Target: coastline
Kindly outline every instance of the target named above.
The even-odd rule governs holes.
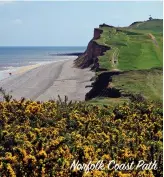
[[[51,64],[54,63],[58,62],[65,61],[72,59],[74,59],[75,55],[74,57],[70,57],[70,59],[62,59],[64,60],[60,59],[62,60],[51,61],[44,63],[38,63],[30,65],[19,67],[19,69],[18,69],[14,72],[13,73],[14,75],[18,74],[22,74],[26,72],[32,70],[30,69],[34,69],[43,65]],[[66,55],[65,57],[67,57]]]
[[[94,75],[94,73],[88,69],[80,69],[74,67],[74,61],[75,57],[69,57],[63,60],[58,60],[49,64],[39,65],[38,64],[29,66],[22,67],[14,74],[6,79],[0,80],[0,87],[6,90],[6,92],[12,95],[14,99],[20,99],[23,97],[33,100],[46,101],[52,99],[58,99],[59,94],[63,100],[67,95],[69,100],[77,101],[81,101],[85,100],[85,94],[91,89],[86,86],[91,84],[90,80]],[[1,95],[0,100],[3,100]]]
[[[73,56],[69,57],[67,56],[65,56],[63,57],[68,59],[64,59],[52,61],[43,62],[39,62],[35,64],[32,64],[19,67],[12,67],[12,69],[0,70],[0,81],[7,79],[11,77],[9,74],[10,73],[13,75],[11,76],[19,75],[17,74],[22,74],[38,67],[49,64],[57,62],[64,61],[77,58],[77,56]]]

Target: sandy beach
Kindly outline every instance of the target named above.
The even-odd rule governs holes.
[[[36,65],[31,67],[22,69],[15,74],[8,78],[0,81],[0,87],[1,87],[6,90],[6,92],[11,94],[14,98],[19,99],[22,97],[26,97],[24,98],[35,100],[46,101],[50,99],[58,99],[58,95],[60,95],[62,99],[63,99],[65,95],[68,96],[69,101],[70,100],[74,100],[80,101],[85,100],[85,94],[92,88],[90,87],[85,88],[86,86],[91,84],[90,79],[94,76],[94,72],[92,72],[88,69],[80,69],[73,67],[73,64],[74,58],[68,60],[56,62],[39,66]],[[0,98],[2,99],[2,95]]]
[[[12,74],[16,75],[14,74],[22,74],[32,69],[36,68],[40,66],[40,64],[36,64],[32,65],[22,67],[19,67],[21,68],[12,73]]]

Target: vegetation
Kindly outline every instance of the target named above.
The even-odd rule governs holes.
[[[88,177],[92,176],[97,177],[124,177],[136,177],[140,176],[145,177],[151,177],[162,176],[162,109],[152,103],[144,102],[125,103],[114,107],[110,106],[105,106],[101,107],[92,105],[87,105],[81,102],[75,103],[58,101],[36,102],[23,99],[19,101],[13,100],[0,102],[0,176],[7,177],[54,177]],[[119,170],[110,170],[106,167],[110,160],[114,160],[118,163],[126,163],[134,161],[135,165],[141,159],[148,163],[152,161],[156,160],[158,164],[158,170],[131,170],[127,171]],[[86,173],[82,170],[71,170],[70,167],[74,159],[80,163],[89,163],[89,161],[96,162],[102,159],[105,165],[104,170],[92,170]]]
[[[140,31],[145,32],[143,31],[147,32],[148,31],[153,33],[154,34],[158,35],[159,32],[159,36],[163,31],[163,20],[161,19],[152,19],[147,21],[136,23],[134,24],[129,26],[128,29],[131,29]]]
[[[104,69],[108,72],[115,71],[120,72],[120,74],[112,76],[111,75],[109,85],[118,90],[119,90],[122,96],[120,99],[116,99],[116,101],[121,103],[125,96],[128,96],[134,94],[142,94],[144,98],[149,100],[153,100],[162,102],[162,91],[163,69],[162,71],[163,63],[163,20],[157,19],[152,19],[147,21],[141,22],[136,22],[132,23],[129,27],[121,27],[119,28],[107,26],[100,27],[103,31],[100,38],[94,41],[99,44],[110,47],[110,50],[107,50],[102,56],[98,56],[98,61],[101,69],[96,74],[98,78],[102,74]],[[104,102],[102,98],[97,98],[91,101],[92,102],[99,103]],[[114,99],[107,101],[104,97],[104,101],[110,104]]]
[[[133,71],[125,72],[119,75],[115,76],[112,77],[112,83],[114,88],[119,89],[122,95],[129,94],[141,94],[148,100],[153,100],[162,102],[163,98],[163,89],[162,85],[163,79],[163,73],[162,69],[157,68],[153,68],[155,69]]]
[[[37,102],[25,99],[13,100],[1,87],[0,91],[3,95],[5,101],[0,102],[0,177],[103,177],[158,177],[163,176],[162,167],[163,162],[162,149],[162,121],[163,119],[162,100],[162,36],[161,25],[162,21],[151,19],[150,21],[142,22],[136,22],[125,28],[102,27],[103,32],[100,38],[95,42],[112,48],[99,57],[99,63],[101,68],[105,68],[107,73],[112,70],[118,70],[119,74],[112,74],[109,82],[106,87],[117,89],[123,95],[130,95],[130,97],[112,98],[113,99],[96,98],[87,102],[68,102],[66,97],[64,103],[59,96],[59,101],[52,100],[45,102]],[[123,170],[111,170],[106,167],[110,160],[115,160],[117,164],[134,162],[136,166],[139,160],[143,160],[147,163],[156,161],[158,170],[143,170],[139,169]],[[70,169],[71,165],[75,159],[81,164],[88,164],[91,160],[94,164],[101,159],[105,165],[104,170],[92,170],[87,173],[84,170]],[[98,72],[96,74],[98,78],[102,74]],[[80,62],[83,63],[83,58],[80,58]],[[98,85],[103,86],[102,81]]]
[[[101,35],[100,39],[96,40],[97,43],[103,45],[101,44],[106,45],[111,47],[111,50],[108,50],[104,55],[99,57],[99,59],[100,67],[105,68],[109,70],[114,69],[118,69],[124,71],[144,69],[149,69],[153,67],[161,67],[164,65],[162,64],[163,58],[162,52],[163,50],[163,45],[162,28],[163,20],[152,20],[150,21],[135,23],[135,24],[125,28],[102,27],[103,31]],[[113,60],[117,60],[116,64],[113,63]]]

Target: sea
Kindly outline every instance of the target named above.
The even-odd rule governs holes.
[[[74,46],[54,47],[49,47],[45,46],[47,47],[0,47],[0,80],[4,79],[8,77],[9,77],[9,73],[11,72],[11,73],[19,69],[24,66],[37,64],[41,64],[40,65],[58,61],[61,60],[69,59],[70,56],[67,56],[67,54],[72,53],[81,53],[85,51],[86,47],[84,46],[80,46],[72,47]]]

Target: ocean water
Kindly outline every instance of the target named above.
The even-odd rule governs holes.
[[[5,78],[9,76],[9,72],[12,72],[23,66],[31,65],[36,64],[43,64],[61,60],[68,58],[70,57],[68,56],[54,56],[57,54],[64,54],[69,53],[84,52],[86,48],[87,47],[0,47],[0,80]]]

